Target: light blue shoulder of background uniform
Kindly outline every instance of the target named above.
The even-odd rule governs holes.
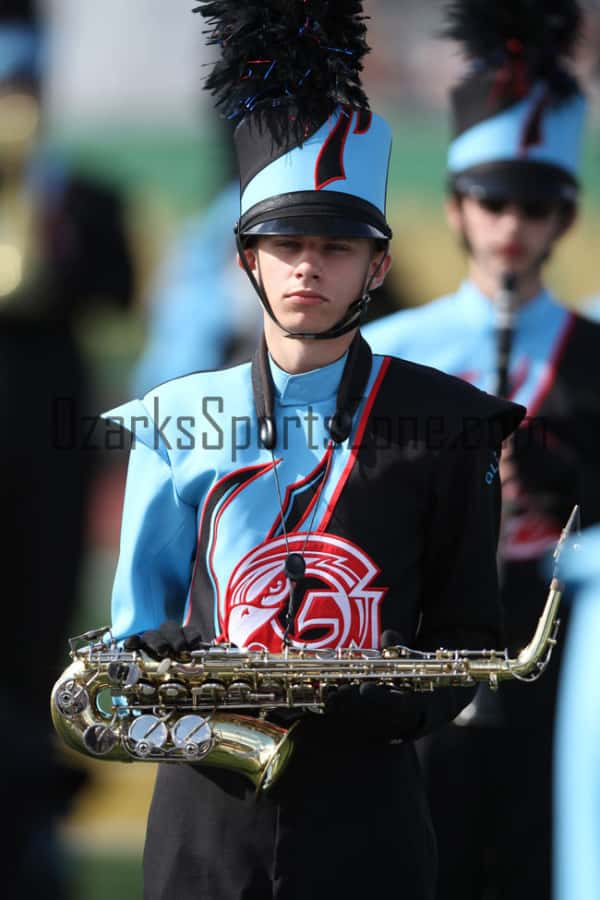
[[[411,359],[418,355],[419,349],[427,346],[432,343],[439,344],[441,334],[448,336],[453,331],[461,328],[459,310],[457,306],[455,294],[449,294],[415,308],[401,310],[376,320],[361,329],[363,335],[375,353],[387,354]]]
[[[600,323],[600,295],[595,295],[586,299],[581,307],[578,311],[582,316],[592,321]]]
[[[392,136],[390,127],[384,119],[373,113],[370,126],[365,133],[355,133],[359,114],[355,111],[352,116],[342,154],[342,160],[345,177],[332,181],[321,189],[351,194],[369,202],[385,214],[385,205],[387,174],[387,163],[391,149]],[[343,112],[339,106],[325,124],[301,146],[297,147],[270,163],[251,180],[243,192],[241,200],[241,213],[245,212],[256,204],[274,196],[295,192],[316,190],[315,175],[319,154]],[[381,165],[373,166],[373,159],[382,160]]]
[[[570,552],[561,564],[561,574],[574,589],[572,596],[572,611],[561,669],[555,730],[554,757],[555,812],[554,819],[555,852],[553,865],[556,900],[595,900],[600,894],[600,868],[597,850],[600,839],[600,657],[598,653],[598,636],[600,632],[600,527],[596,526],[582,535],[579,550]]]
[[[149,307],[150,316],[148,341],[133,370],[131,381],[132,393],[138,396],[145,394],[152,386],[199,369],[213,369],[222,364],[228,339],[239,329],[239,305],[231,295],[233,286],[226,274],[228,266],[233,264],[235,249],[232,229],[240,214],[239,184],[237,180],[226,186],[209,207],[186,222],[177,235],[161,268],[151,292]],[[247,297],[254,302],[254,295]]]
[[[566,551],[560,562],[559,574],[561,579],[571,584],[579,584],[583,587],[595,584],[597,589],[599,604],[600,602],[600,526],[595,526],[582,533],[581,537],[577,539],[577,548]]]
[[[0,27],[0,79],[9,78],[20,70],[33,68],[39,71],[40,38],[34,29],[23,25],[16,24]]]
[[[472,127],[455,139],[450,145],[448,155],[448,168],[450,172],[461,172],[475,165],[506,160],[524,160],[554,164],[575,175],[578,171],[586,105],[586,98],[579,93],[558,107],[551,107],[544,111],[541,124],[542,141],[525,148],[521,146],[527,123],[544,92],[545,86],[541,81],[522,101],[499,114]]]

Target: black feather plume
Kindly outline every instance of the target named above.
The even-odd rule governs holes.
[[[262,119],[274,133],[291,129],[302,132],[323,121],[338,103],[368,109],[368,101],[361,84],[362,59],[369,50],[365,39],[366,29],[361,0],[203,0],[194,11],[202,14],[209,26],[207,44],[221,46],[221,58],[214,67],[204,86],[216,96],[216,105],[226,117],[235,120],[259,111]]]
[[[442,35],[462,43],[466,57],[480,65],[496,68],[512,64],[520,65],[529,83],[541,77],[549,82],[557,95],[566,96],[578,88],[564,64],[574,55],[582,23],[582,12],[575,0],[503,0],[497,3],[486,0],[453,0],[446,7],[446,25]]]

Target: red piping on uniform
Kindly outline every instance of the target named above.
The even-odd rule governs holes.
[[[528,420],[537,414],[552,387],[556,377],[559,364],[563,356],[575,325],[576,319],[574,314],[570,313],[566,321],[551,358],[549,362],[547,370],[538,390],[527,411],[527,415],[521,424],[522,427],[527,424]]]
[[[216,542],[217,525],[222,513],[239,492],[279,463],[274,461],[261,467],[252,478],[237,487],[222,505],[217,514],[214,526],[214,534],[208,562],[208,567],[212,573],[217,592],[217,610],[219,610],[219,585],[212,566],[212,559]],[[205,513],[212,494],[226,478],[230,478],[233,473],[229,473],[215,483],[209,492],[204,503],[197,534],[197,551],[199,550],[199,544],[205,517]],[[194,586],[200,554],[197,552],[192,575],[189,594],[190,602],[184,625],[189,624],[192,610],[192,591]],[[256,467],[248,466],[236,471],[242,472]]]
[[[369,395],[354,438],[352,442],[352,447],[349,458],[332,497],[328,504],[323,518],[316,531],[321,532],[325,531],[333,514],[336,505],[349,477],[356,460],[370,413],[392,358],[384,356],[379,373]]]
[[[328,477],[331,465],[333,446],[333,442],[329,440],[326,452],[324,456],[313,469],[310,473],[298,482],[287,486],[280,513],[267,536],[266,541],[274,538],[276,529],[281,521],[282,527],[282,531],[285,535],[285,530],[283,526],[283,511],[287,509],[289,501],[290,494],[309,482],[315,477],[315,473],[325,464],[325,470],[322,483],[324,484]],[[308,505],[296,527],[293,531],[298,533],[321,494],[321,490],[318,489]]]

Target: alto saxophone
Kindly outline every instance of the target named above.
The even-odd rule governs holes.
[[[430,691],[447,686],[472,686],[483,681],[495,690],[502,680],[536,681],[548,664],[559,626],[558,615],[562,586],[557,577],[557,558],[578,513],[575,507],[554,553],[556,564],[544,608],[531,641],[512,659],[507,650],[454,650],[418,651],[399,645],[379,651],[355,648],[314,650],[286,648],[279,654],[220,645],[159,662],[141,651],[123,651],[112,638],[109,628],[98,629],[70,639],[72,662],[55,684],[51,697],[51,713],[56,730],[69,747],[92,757],[118,761],[183,762],[226,768],[248,777],[259,793],[273,785],[284,771],[294,749],[293,732],[265,720],[270,711],[280,708],[308,708],[316,712],[323,710],[329,692],[343,685],[373,682],[408,691]]]

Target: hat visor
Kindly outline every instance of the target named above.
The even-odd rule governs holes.
[[[381,211],[372,204],[348,194],[330,191],[324,192],[308,191],[279,195],[257,204],[242,215],[239,224],[240,235],[321,235],[354,238],[369,238],[390,240],[392,233]]]
[[[575,178],[564,169],[550,164],[517,160],[511,160],[477,166],[459,173],[451,174],[449,178],[449,187],[452,191],[482,199],[493,196],[522,201],[527,200],[553,199],[559,202],[575,202],[578,194],[578,184]]]
[[[389,239],[389,235],[385,234],[379,229],[366,223],[356,222],[337,217],[298,216],[286,218],[276,218],[250,226],[243,231],[244,236],[257,235],[277,235],[324,236],[354,238],[362,238]]]

